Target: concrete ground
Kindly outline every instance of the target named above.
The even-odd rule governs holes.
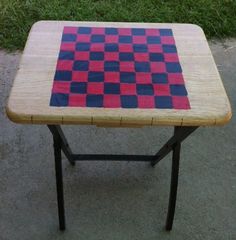
[[[165,232],[163,228],[166,216],[170,177],[170,156],[167,157],[153,169],[147,163],[117,162],[89,162],[77,163],[73,169],[64,157],[63,163],[64,175],[65,200],[67,223],[67,230],[62,233],[58,230],[57,207],[56,200],[52,138],[46,126],[17,125],[9,121],[5,115],[4,108],[6,101],[20,58],[20,53],[8,54],[0,51],[0,101],[1,105],[0,120],[0,240],[37,239],[43,240],[60,239],[100,240],[107,239],[116,240],[141,239],[150,240],[155,239],[196,240],[200,239],[209,240],[236,240],[236,125],[234,116],[229,124],[223,127],[202,128],[198,130],[188,139],[183,143],[177,204],[174,227],[171,233]],[[116,129],[109,129],[86,126],[68,127],[63,128],[73,149],[81,152],[147,154],[154,153],[172,133],[172,129],[164,128]],[[226,40],[222,42],[210,42],[211,48],[230,99],[234,111],[236,107],[236,40]]]

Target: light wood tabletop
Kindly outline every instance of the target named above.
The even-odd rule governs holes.
[[[91,124],[99,126],[116,126],[133,127],[158,125],[173,126],[209,126],[225,124],[231,119],[231,107],[212,55],[203,31],[199,26],[190,24],[170,24],[148,23],[125,23],[103,22],[83,22],[61,21],[39,21],[32,26],[21,60],[18,71],[13,84],[6,109],[8,117],[14,122],[20,123],[37,124]],[[50,101],[54,77],[61,43],[62,33],[65,26],[71,26],[80,27],[84,26],[95,27],[109,27],[120,28],[171,29],[173,33],[181,67],[190,105],[190,109],[130,108],[120,108],[74,107],[69,106],[63,107],[50,106]]]

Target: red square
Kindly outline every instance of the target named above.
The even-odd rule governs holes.
[[[89,71],[104,71],[104,61],[90,61],[89,64]]]
[[[59,70],[71,71],[73,66],[73,60],[58,60],[56,69]]]
[[[104,48],[104,43],[92,43],[90,47],[90,51],[93,52],[104,52],[105,46]]]
[[[72,81],[79,82],[87,82],[88,80],[88,72],[84,71],[73,71],[72,74]]]
[[[104,82],[119,83],[120,81],[120,73],[118,72],[106,72],[105,71],[104,76],[105,74],[104,79],[105,77]]]
[[[155,104],[154,97],[152,96],[140,96],[139,94],[138,99],[138,107],[141,108],[155,108]]]
[[[74,57],[75,60],[89,60],[89,52],[83,51],[76,51]]]
[[[170,89],[168,84],[153,84],[154,92],[155,95],[158,96],[168,96],[172,95],[170,93]]]
[[[122,83],[120,85],[120,94],[123,95],[134,95],[138,94],[136,92],[136,84]]]
[[[159,30],[157,29],[146,29],[146,36],[159,36],[160,34]]]
[[[146,44],[147,40],[146,41],[146,36],[133,36],[133,43],[136,44]]]
[[[135,61],[138,61],[145,62],[149,61],[149,54],[147,53],[134,53],[134,57]]]
[[[168,73],[168,80],[169,84],[184,84],[184,79],[182,73]]]
[[[105,42],[108,43],[118,43],[119,39],[118,40],[118,35],[106,35],[105,38]]]
[[[64,27],[63,33],[66,34],[76,34],[78,30],[78,28],[77,27],[73,27],[67,26],[68,27]]]
[[[88,42],[86,43],[90,42],[91,36],[86,34],[81,34],[77,35],[77,42]]]
[[[105,94],[104,97],[103,102],[103,106],[107,108],[120,108],[121,106],[120,95]]]
[[[62,42],[61,45],[60,50],[63,51],[75,51],[75,42]]]
[[[136,73],[136,83],[143,84],[151,84],[152,82],[152,78],[151,73],[145,73],[139,72],[141,73]]]
[[[131,34],[131,29],[129,28],[119,28],[118,31],[119,35],[129,35],[129,37],[132,33]]]
[[[87,94],[103,94],[104,92],[104,83],[98,83],[92,82],[88,82],[87,85]]]
[[[106,52],[105,51],[104,56],[105,61],[119,61],[119,53],[117,52]]]
[[[164,53],[164,58],[165,62],[179,62],[179,59],[177,54],[175,53]]]
[[[185,96],[173,96],[172,99],[174,109],[190,109],[190,104],[188,98]]]
[[[86,107],[86,94],[70,94],[69,97],[69,101],[68,106],[75,107]]]
[[[133,45],[131,44],[119,44],[119,52],[133,52]]]
[[[135,72],[135,69],[134,62],[120,62],[120,72]]]
[[[148,47],[148,51],[151,53],[162,53],[163,52],[162,45],[160,44],[149,44]]]
[[[172,36],[161,36],[161,43],[164,44],[175,44],[175,40],[174,39]]]
[[[163,62],[150,62],[151,70],[152,73],[165,73],[166,71],[166,64]]]
[[[105,28],[101,27],[93,27],[91,33],[94,34],[105,34]]]
[[[54,81],[52,91],[54,93],[70,93],[70,82]]]

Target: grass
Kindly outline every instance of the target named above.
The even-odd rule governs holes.
[[[204,30],[208,38],[215,37],[219,38],[236,36],[236,0],[144,0],[56,0],[0,0],[0,47],[9,50],[21,50],[24,46],[28,33],[33,23],[39,20],[74,20],[107,21],[162,22],[194,23],[200,25]]]

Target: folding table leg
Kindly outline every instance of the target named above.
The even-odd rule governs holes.
[[[48,127],[51,132],[53,136],[58,136],[56,137],[60,138],[61,144],[61,149],[64,153],[70,163],[70,164],[74,166],[75,164],[75,162],[72,156],[73,155],[69,145],[63,132],[60,126],[58,125],[48,125]]]
[[[104,155],[100,154],[73,154],[69,146],[61,128],[57,125],[47,125],[53,136],[56,176],[57,194],[58,208],[59,222],[60,230],[65,230],[65,224],[64,203],[63,190],[62,167],[61,151],[63,151],[66,156],[71,164],[74,165],[75,163],[75,159],[82,160],[121,160],[126,157],[129,161],[140,161],[140,159],[144,161],[151,161],[151,165],[154,166],[169,153],[173,150],[172,163],[171,184],[170,189],[169,204],[167,217],[166,224],[166,230],[170,231],[172,228],[174,217],[176,202],[177,191],[178,183],[179,163],[180,157],[180,152],[181,142],[185,139],[194,131],[199,127],[175,127],[174,134],[168,141],[159,151],[156,155],[152,156],[136,155],[112,155],[108,154]]]
[[[181,145],[179,141],[178,143],[174,144],[173,149],[172,162],[171,181],[170,190],[169,201],[168,212],[166,222],[166,230],[169,231],[172,229],[173,222],[174,218],[176,202],[177,193],[178,181],[179,167],[180,153]]]
[[[59,224],[60,230],[65,230],[65,222],[64,205],[63,186],[62,164],[61,151],[61,141],[60,137],[54,135],[53,138],[54,144],[54,148],[55,166],[56,178],[57,196],[58,208]]]
[[[173,150],[174,143],[181,142],[187,138],[191,133],[195,131],[198,127],[182,127],[176,126],[174,129],[174,134],[155,155],[153,160],[152,160],[151,164],[153,167],[169,153]]]
[[[172,160],[171,182],[170,189],[168,210],[166,222],[166,230],[169,231],[172,229],[173,222],[174,218],[176,202],[177,192],[178,182],[179,166],[180,156],[181,142],[185,139],[194,131],[199,127],[175,127],[174,130],[174,134],[167,142],[159,151],[155,156],[151,164],[153,167],[170,152],[173,151]]]

